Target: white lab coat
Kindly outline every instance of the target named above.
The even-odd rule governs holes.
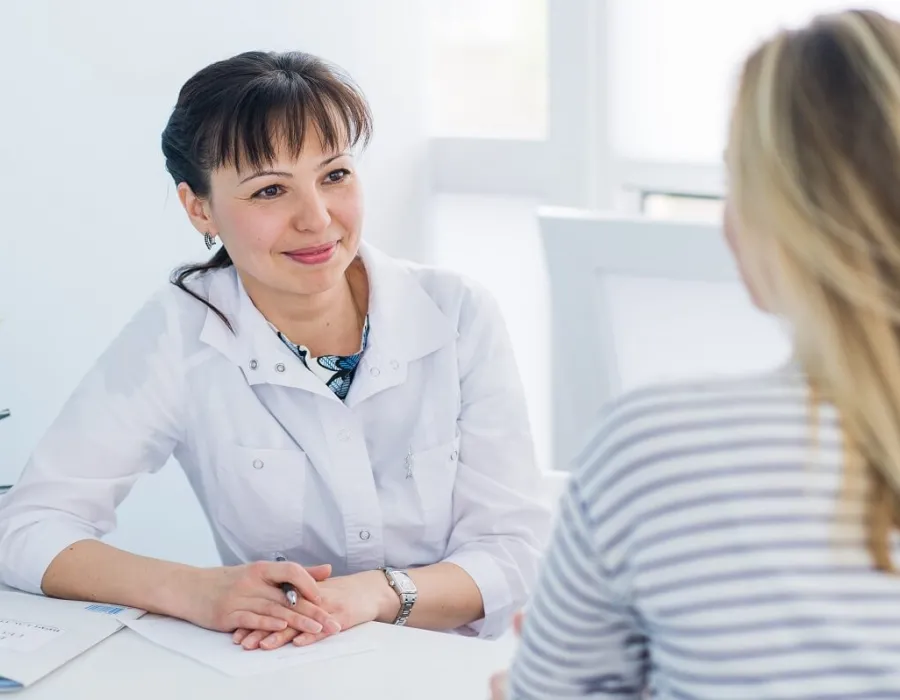
[[[197,279],[194,286],[232,321],[234,334],[205,306],[170,284],[137,314],[81,383],[35,451],[19,483],[0,503],[0,581],[36,593],[46,569],[58,553],[76,541],[101,537],[115,527],[115,509],[143,473],[159,470],[173,453],[186,474],[209,519],[225,565],[270,558],[276,550],[305,565],[332,563],[335,576],[387,566],[417,567],[447,560],[469,572],[482,593],[486,616],[467,631],[487,638],[500,635],[530,592],[551,519],[541,494],[524,398],[505,325],[491,296],[454,273],[395,260],[364,244],[361,255],[370,277],[370,341],[344,403],[285,347],[247,296],[233,268]],[[159,518],[177,517],[159,503]]]

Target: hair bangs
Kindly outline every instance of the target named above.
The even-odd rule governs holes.
[[[274,162],[283,151],[295,159],[299,157],[312,131],[324,150],[335,153],[367,145],[372,135],[372,119],[367,102],[357,88],[348,82],[320,81],[285,71],[277,71],[250,82],[211,131],[205,155],[209,169],[232,166],[239,171],[245,168],[260,169]]]

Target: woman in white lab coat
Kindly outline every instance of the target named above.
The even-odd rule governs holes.
[[[252,52],[208,66],[185,83],[161,140],[167,164],[190,220],[209,247],[221,246],[208,263],[184,268],[133,319],[74,392],[0,509],[0,579],[10,586],[58,597],[109,601],[178,617],[208,628],[231,631],[247,649],[307,643],[371,620],[495,637],[529,594],[550,518],[541,498],[522,389],[501,315],[486,292],[456,274],[393,259],[360,241],[363,201],[352,154],[372,133],[368,104],[353,83],[332,65],[306,54]],[[161,468],[174,454],[208,515],[225,567],[205,569],[148,559],[113,548],[100,540],[115,525],[115,509],[141,475]],[[159,518],[173,517],[160,502]]]

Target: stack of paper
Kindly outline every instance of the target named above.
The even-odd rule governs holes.
[[[139,617],[144,612],[130,608],[73,601],[63,601],[30,594],[0,591],[0,690],[28,686],[121,629],[123,619]]]

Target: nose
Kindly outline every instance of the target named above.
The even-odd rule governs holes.
[[[327,229],[331,222],[331,218],[326,199],[318,189],[313,187],[303,193],[298,203],[294,218],[294,225],[300,232],[319,233]]]

